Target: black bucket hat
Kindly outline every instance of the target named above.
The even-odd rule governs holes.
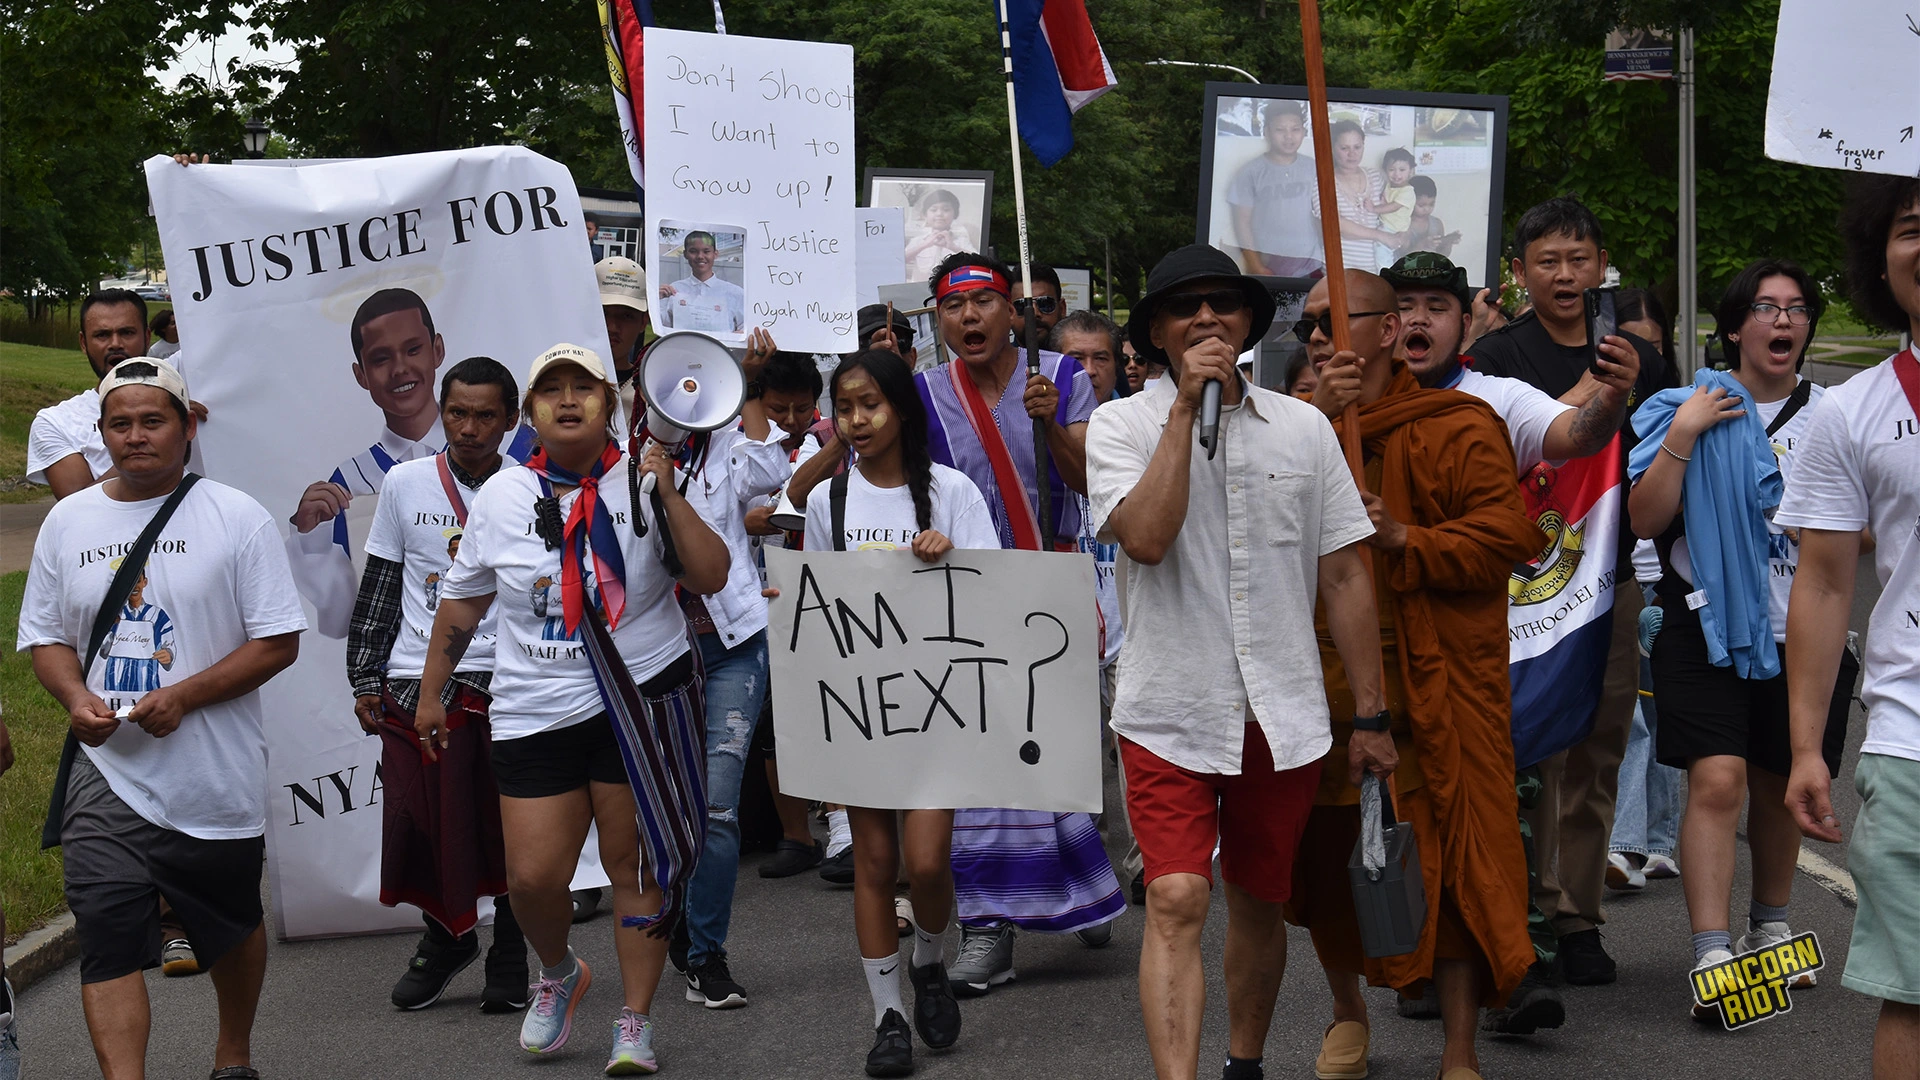
[[[1148,291],[1132,308],[1127,326],[1128,338],[1138,355],[1154,363],[1167,364],[1169,359],[1165,351],[1152,345],[1150,329],[1155,310],[1170,295],[1184,285],[1203,279],[1222,279],[1234,282],[1245,294],[1253,316],[1248,336],[1239,349],[1243,352],[1253,347],[1269,331],[1276,312],[1276,304],[1270,292],[1253,277],[1242,273],[1230,256],[1209,244],[1191,244],[1169,253],[1156,264],[1148,276]]]

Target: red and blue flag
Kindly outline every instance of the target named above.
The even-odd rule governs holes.
[[[1629,568],[1623,577],[1615,564],[1625,492],[1623,465],[1616,440],[1596,454],[1555,467],[1539,464],[1520,479],[1527,516],[1549,537],[1549,547],[1533,561],[1516,567],[1509,582],[1510,679],[1512,690],[1512,730],[1516,766],[1527,767],[1583,740],[1593,727],[1611,641],[1615,586],[1634,587]]]
[[[1020,134],[1042,166],[1053,166],[1073,148],[1072,115],[1118,83],[1094,31],[1083,0],[1006,0],[1011,41],[1013,78]]]
[[[621,127],[623,144],[636,191],[644,188],[642,158],[644,29],[655,24],[650,0],[597,0],[614,101]]]

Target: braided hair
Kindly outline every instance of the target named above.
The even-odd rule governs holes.
[[[857,371],[865,372],[889,403],[900,426],[898,437],[903,466],[915,511],[917,526],[922,532],[932,528],[932,461],[929,450],[929,422],[911,371],[900,355],[888,350],[868,349],[846,356],[834,370],[830,384],[835,398],[842,377]]]

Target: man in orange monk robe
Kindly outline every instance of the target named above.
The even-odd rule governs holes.
[[[1327,1079],[1366,1076],[1369,1029],[1359,978],[1418,997],[1430,979],[1437,987],[1445,1025],[1442,1080],[1478,1080],[1474,1038],[1479,1006],[1503,1004],[1535,956],[1527,935],[1528,880],[1512,779],[1506,585],[1514,564],[1536,554],[1547,541],[1523,513],[1509,437],[1486,403],[1458,391],[1424,389],[1395,353],[1400,327],[1394,290],[1375,274],[1348,270],[1352,351],[1335,353],[1324,318],[1330,307],[1323,281],[1304,304],[1309,356],[1321,375],[1315,400],[1341,428],[1344,405],[1357,402],[1365,468],[1364,501],[1377,531],[1370,540],[1386,673],[1387,719],[1400,755],[1391,783],[1395,816],[1414,826],[1427,905],[1418,947],[1404,956],[1365,958],[1345,866],[1360,832],[1358,777],[1349,772],[1340,717],[1353,716],[1346,673],[1318,616],[1335,748],[1323,762],[1321,787],[1296,861],[1291,915],[1308,928],[1334,996],[1334,1014],[1315,1071]]]

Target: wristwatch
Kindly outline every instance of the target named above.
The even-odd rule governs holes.
[[[1356,731],[1373,731],[1380,732],[1389,731],[1391,719],[1390,710],[1383,709],[1376,714],[1369,716],[1354,716],[1352,723]]]

